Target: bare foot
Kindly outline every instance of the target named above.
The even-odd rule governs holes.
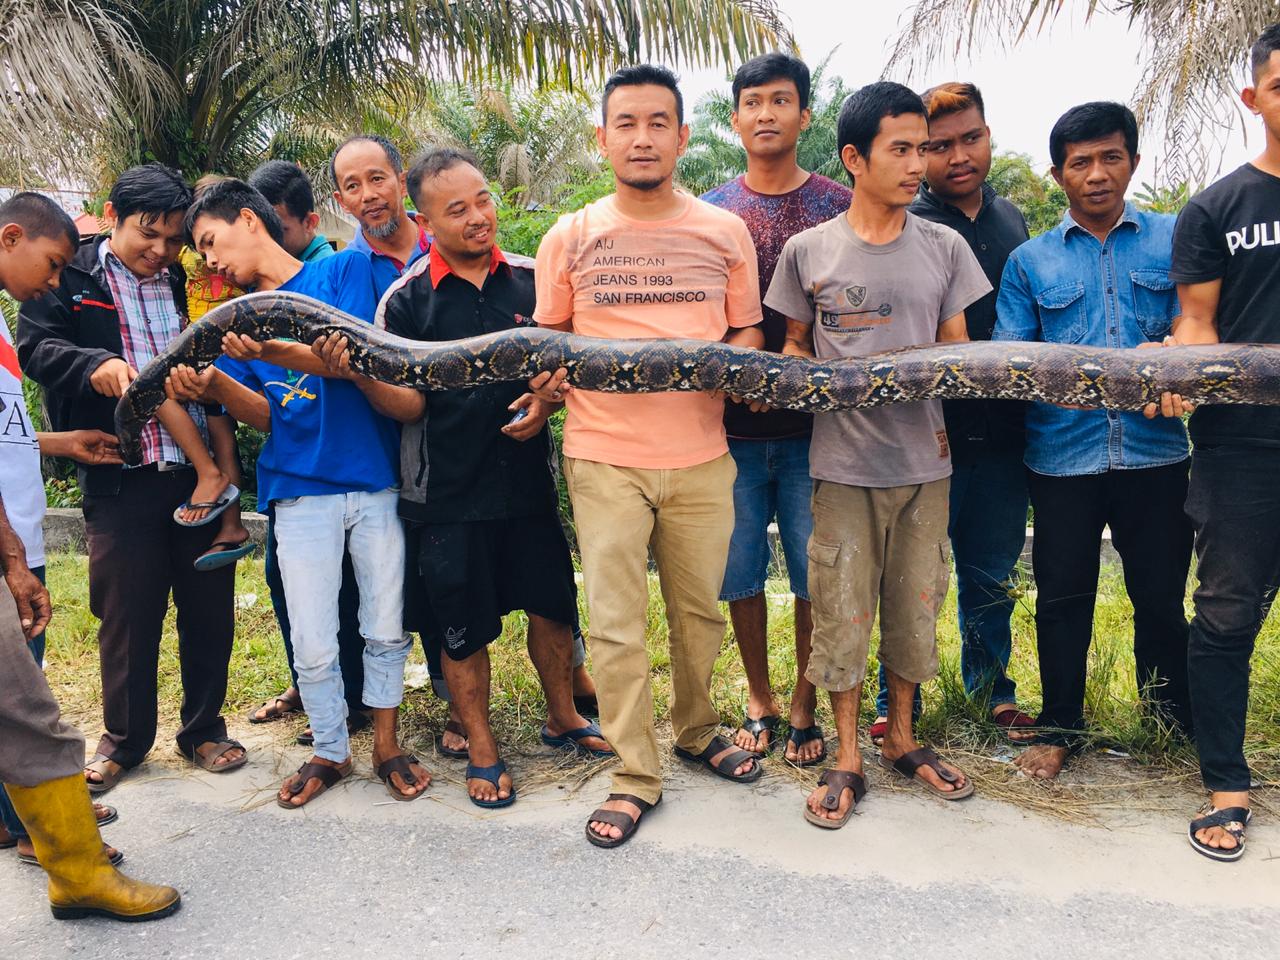
[[[913,775],[920,780],[926,782],[941,792],[951,792],[963,789],[968,781],[962,770],[940,759],[941,766],[956,776],[955,782],[946,782],[929,764],[922,764]],[[902,744],[892,742],[886,737],[881,750],[881,755],[890,762],[894,762],[903,756],[920,748],[921,744],[914,739]]]
[[[1057,777],[1065,764],[1069,752],[1066,747],[1044,744],[1037,744],[1028,748],[1015,760],[1015,764],[1025,775],[1044,780],[1051,780]]]
[[[219,500],[230,485],[230,477],[221,471],[216,469],[208,473],[198,476],[196,486],[187,503],[213,503]],[[186,523],[196,523],[204,519],[209,514],[209,508],[188,509],[180,510],[179,517]]]

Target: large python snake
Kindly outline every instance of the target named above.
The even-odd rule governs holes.
[[[790,357],[713,342],[686,340],[619,340],[597,339],[528,327],[452,342],[420,342],[397,337],[309,298],[293,293],[259,292],[220,305],[185,330],[137,376],[118,403],[115,416],[122,458],[133,465],[141,461],[140,433],[165,398],[165,378],[178,363],[201,370],[222,355],[222,336],[235,331],[258,340],[287,339],[309,344],[327,333],[349,338],[351,369],[372,379],[427,390],[459,389],[497,382],[526,380],[540,372],[566,368],[576,389],[622,393],[717,390],[774,407],[815,412],[865,408],[930,399],[1012,399],[1135,411],[1170,390],[1197,404],[1280,405],[1280,347],[1246,344],[1128,350],[1045,343],[981,342],[931,345],[859,358],[827,360]]]

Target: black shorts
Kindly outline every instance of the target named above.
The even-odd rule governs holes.
[[[568,626],[576,622],[577,594],[569,548],[557,514],[545,514],[527,517],[448,524],[415,524],[410,527],[405,613],[407,628],[421,633],[425,644],[437,641],[450,659],[463,660],[500,636],[504,615],[518,609]]]

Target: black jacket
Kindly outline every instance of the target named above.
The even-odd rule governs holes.
[[[983,205],[974,220],[923,186],[909,209],[913,214],[956,230],[967,242],[992,286],[992,291],[964,311],[969,340],[990,340],[996,321],[996,303],[1004,267],[1011,252],[1029,238],[1024,217],[1011,202],[998,196],[988,183],[983,185]],[[1024,424],[1025,404],[1017,401],[985,400],[953,400],[943,402],[944,415],[954,463],[969,461],[987,451],[1023,452],[1025,444]]]
[[[63,273],[58,290],[21,305],[17,333],[17,349],[22,371],[43,388],[45,409],[54,430],[97,429],[114,434],[114,411],[118,400],[98,394],[90,384],[90,376],[105,360],[122,357],[123,351],[118,314],[99,256],[99,247],[107,238],[100,236],[84,241]],[[81,492],[93,496],[109,496],[120,492],[120,466],[77,466]],[[185,316],[187,308],[186,277],[177,263],[169,268],[175,304]]]

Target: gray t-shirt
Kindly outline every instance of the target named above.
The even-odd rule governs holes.
[[[955,230],[908,214],[902,234],[883,246],[866,243],[855,234],[844,214],[792,237],[784,247],[764,304],[794,321],[814,324],[814,347],[817,358],[857,357],[936,342],[938,326],[985,296],[992,288],[970,248]],[[921,484],[951,475],[951,462],[940,401],[927,401],[862,410],[816,413],[810,453],[811,475],[816,479],[876,488]]]

